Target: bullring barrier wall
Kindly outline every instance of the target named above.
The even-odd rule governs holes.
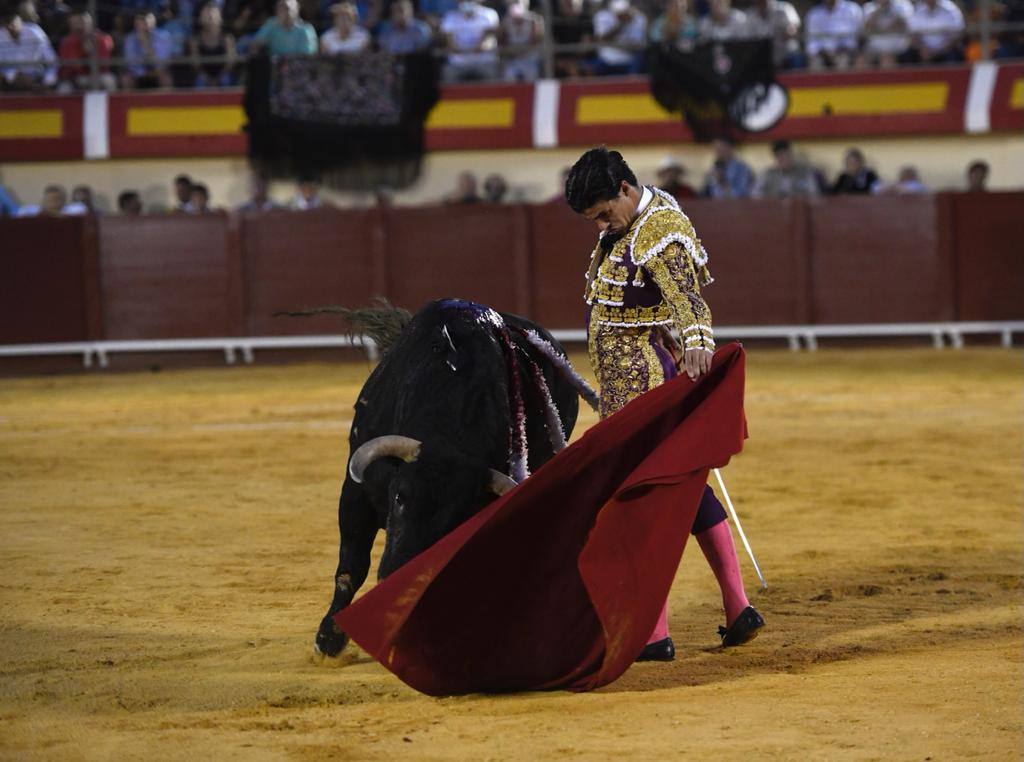
[[[479,206],[297,212],[237,215],[0,219],[0,343],[338,333],[342,325],[328,315],[300,321],[273,317],[275,312],[329,304],[362,305],[378,294],[413,310],[431,298],[456,295],[529,316],[553,330],[583,327],[582,290],[596,229],[560,204],[537,206]],[[1024,192],[1004,193],[777,201],[692,201],[685,206],[710,254],[715,283],[705,290],[718,325],[774,325],[1024,319]]]

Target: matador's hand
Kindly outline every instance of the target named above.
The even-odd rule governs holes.
[[[683,360],[683,368],[690,379],[695,380],[710,370],[713,353],[699,347],[697,348],[690,348],[685,350]]]

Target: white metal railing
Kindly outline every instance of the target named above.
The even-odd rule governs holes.
[[[254,363],[256,350],[277,349],[342,348],[363,348],[371,360],[377,359],[377,345],[368,337],[341,335],[306,335],[269,337],[228,337],[176,339],[72,342],[0,345],[0,357],[14,357],[68,355],[82,355],[84,367],[109,367],[109,355],[120,353],[182,352],[217,351],[224,353],[225,363],[234,364],[240,354],[246,364]],[[716,326],[716,337],[722,339],[773,339],[786,340],[791,351],[816,350],[820,338],[843,338],[930,337],[935,348],[963,348],[965,335],[999,335],[1003,347],[1012,348],[1014,333],[1024,333],[1024,321],[809,325],[767,326]],[[586,331],[581,329],[552,330],[555,338],[564,343],[586,342]]]

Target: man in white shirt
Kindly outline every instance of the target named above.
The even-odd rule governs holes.
[[[799,34],[801,25],[800,17],[792,4],[783,0],[756,0],[746,14],[747,28],[747,37],[755,39],[771,39],[773,43],[773,56],[776,67],[789,68],[801,65]]]
[[[864,63],[889,67],[895,65],[901,56],[905,54],[911,43],[908,35],[909,19],[914,9],[909,0],[872,0],[863,5],[864,25],[863,29],[866,39],[862,59]]]
[[[743,12],[731,7],[731,0],[710,0],[710,13],[699,22],[699,34],[702,41],[720,42],[743,39],[749,36],[747,17]]]
[[[320,52],[327,55],[354,55],[365,51],[369,48],[371,41],[369,32],[358,24],[358,12],[355,4],[348,1],[332,5],[331,9],[334,25],[320,37]]]
[[[497,35],[500,21],[497,12],[472,0],[461,0],[458,9],[446,13],[442,20],[441,29],[448,39],[448,58],[443,68],[442,77],[445,82],[497,79],[499,74],[499,59],[497,53]]]
[[[823,0],[823,2],[810,10],[806,17],[807,42],[806,47],[810,68],[819,69],[826,67],[845,68],[850,66],[856,56],[859,46],[858,37],[863,23],[861,7],[851,0]]]
[[[597,41],[604,43],[616,43],[625,47],[612,47],[608,45],[600,47],[594,60],[595,70],[598,75],[629,74],[639,73],[642,64],[643,48],[647,41],[647,17],[631,5],[629,0],[611,0],[608,7],[595,13],[593,21],[594,33]]]
[[[909,62],[929,62],[942,63],[964,61],[962,39],[965,25],[963,14],[957,5],[950,0],[921,0],[910,17],[909,27],[912,34],[911,49],[905,59]]]
[[[47,36],[37,24],[23,21],[12,6],[8,9],[2,9],[0,19],[0,61],[4,62],[0,67],[0,89],[15,90],[36,90],[53,88],[57,80],[56,55]],[[26,66],[14,64],[35,64]]]

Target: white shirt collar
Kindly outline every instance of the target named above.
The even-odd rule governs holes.
[[[641,196],[636,213],[638,215],[642,214],[654,199],[654,193],[646,186],[642,186],[642,191]]]

